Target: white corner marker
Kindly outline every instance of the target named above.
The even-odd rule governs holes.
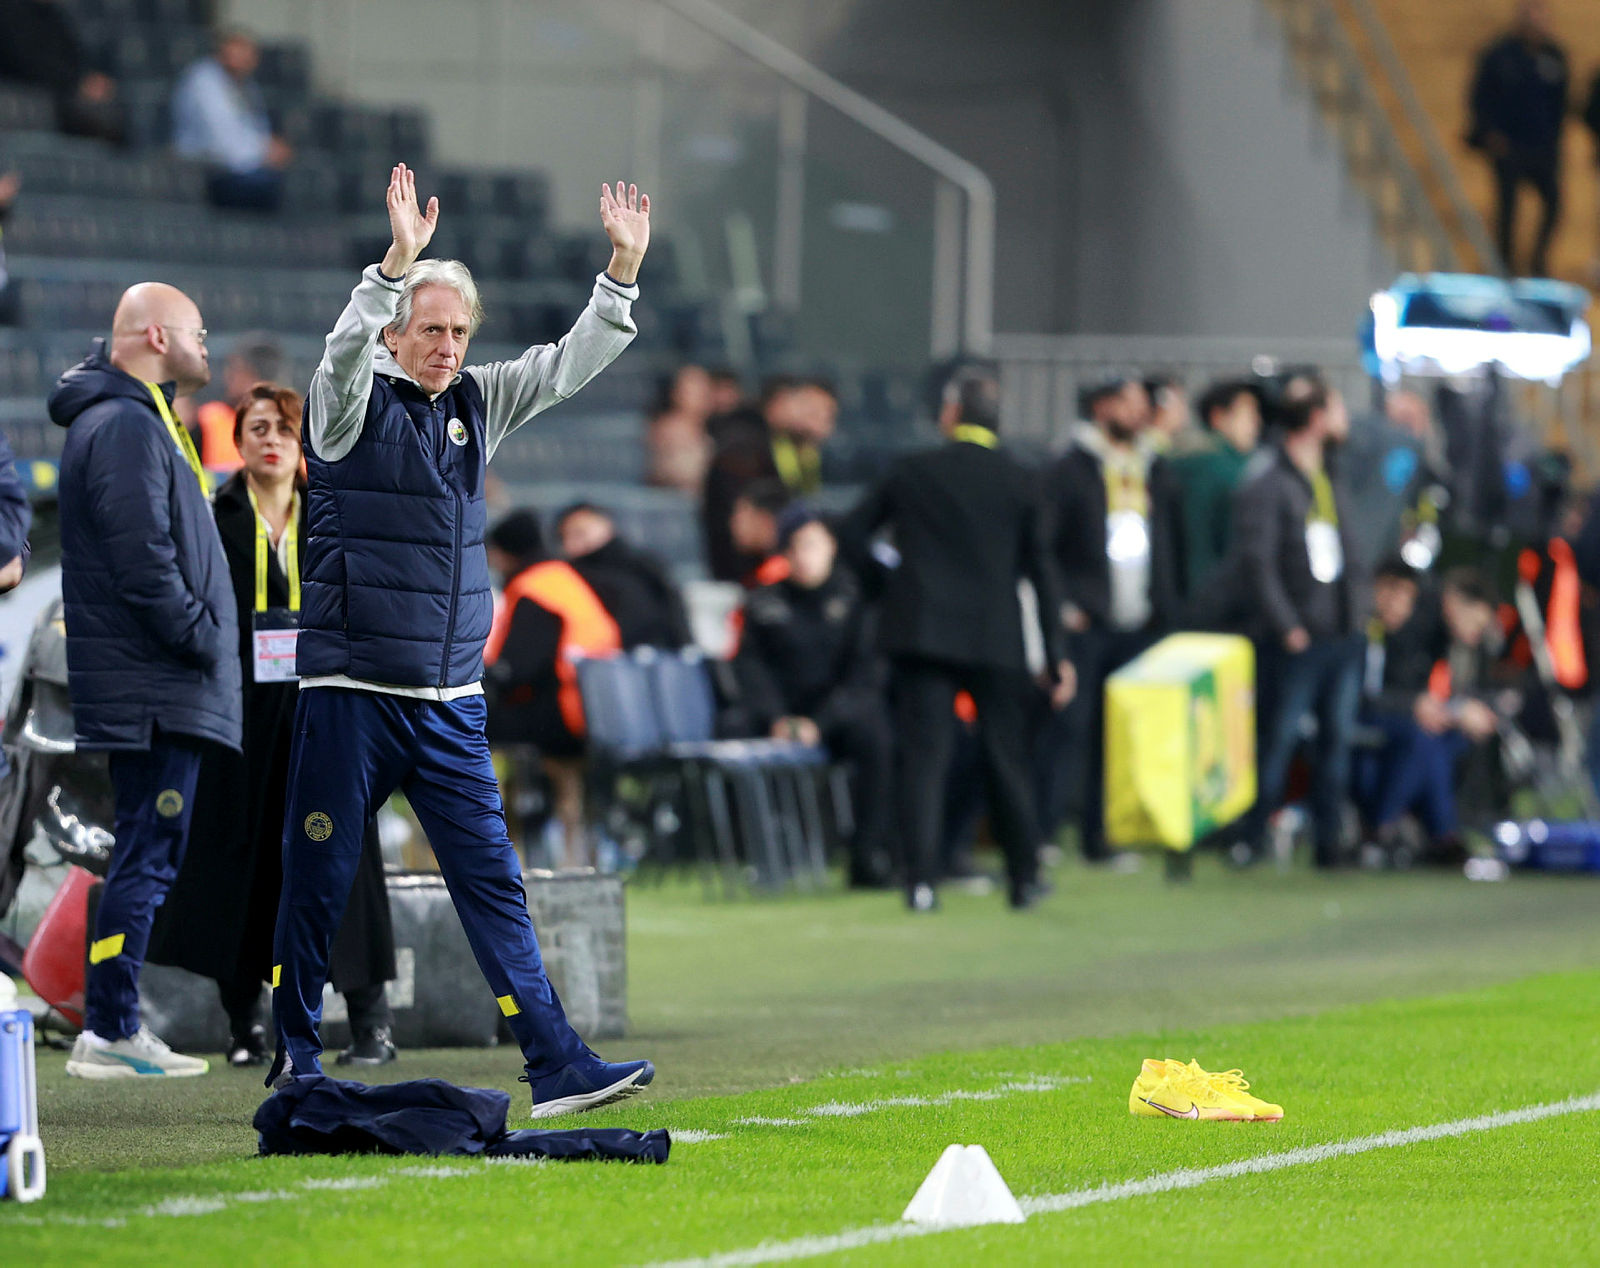
[[[1022,1223],[1027,1219],[983,1145],[950,1144],[919,1188],[901,1217],[904,1222],[942,1228],[955,1228],[998,1223]]]

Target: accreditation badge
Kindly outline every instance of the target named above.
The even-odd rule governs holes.
[[[1344,556],[1337,524],[1322,520],[1310,520],[1306,526],[1306,547],[1312,575],[1319,583],[1329,584],[1339,580],[1344,568]]]
[[[1106,538],[1108,559],[1115,565],[1122,566],[1144,564],[1152,553],[1147,517],[1135,510],[1118,510],[1108,514]]]
[[[299,613],[285,607],[274,607],[253,614],[253,659],[254,681],[258,683],[297,681],[296,663],[299,628]]]

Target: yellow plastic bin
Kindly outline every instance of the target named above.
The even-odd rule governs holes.
[[[1105,707],[1105,800],[1107,841],[1119,847],[1154,846],[1186,852],[1205,834],[1238,818],[1254,803],[1256,792],[1255,714],[1255,670],[1253,648],[1249,640],[1232,635],[1178,634],[1166,638],[1107,679]]]

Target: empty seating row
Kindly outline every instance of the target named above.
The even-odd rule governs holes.
[[[848,790],[842,780],[830,778],[828,753],[822,748],[774,740],[716,739],[717,708],[711,666],[697,651],[672,652],[642,647],[633,653],[578,662],[578,674],[588,728],[592,782],[603,805],[615,774],[629,774],[650,784],[667,782],[666,794],[687,811],[690,849],[686,858],[665,835],[655,834],[650,862],[699,862],[711,889],[718,871],[730,896],[746,882],[770,891],[794,884],[811,889],[824,883],[827,845],[850,821]],[[831,814],[824,812],[824,792],[831,793]]]
[[[19,205],[24,209],[35,195],[62,195],[157,203],[186,202],[198,204],[204,197],[204,174],[198,166],[161,154],[121,155],[100,142],[45,132],[10,131],[0,136],[0,169],[17,170],[21,174],[28,197]]]
[[[36,256],[101,257],[196,264],[237,264],[250,261],[264,266],[337,268],[350,257],[346,234],[339,223],[293,222],[244,214],[225,215],[202,208],[183,208],[165,204],[109,203],[33,195],[19,202],[6,229],[8,250]]]
[[[7,84],[0,86],[0,134],[25,131],[42,132],[52,128],[55,123],[55,109],[49,96],[42,91]]]
[[[214,20],[216,9],[215,0],[70,0],[69,6],[78,18],[89,21],[134,22],[181,26],[206,26]]]
[[[205,25],[143,22],[107,18],[85,20],[80,25],[80,33],[91,62],[122,81],[141,79],[172,79],[193,62],[209,55],[214,47],[214,36]]]

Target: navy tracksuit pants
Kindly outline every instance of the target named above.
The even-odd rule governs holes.
[[[100,901],[89,953],[90,964],[86,981],[85,1028],[106,1039],[117,1040],[133,1035],[139,1027],[139,978],[156,909],[161,905],[179,870],[185,850],[201,757],[201,742],[186,736],[156,733],[147,751],[113,751],[109,756],[109,771],[114,791],[114,847]]]
[[[283,884],[274,944],[273,1011],[280,1044],[298,1074],[317,1073],[322,1047],[318,1033],[331,944],[340,922],[361,854],[364,825],[396,788],[404,792],[428,838],[475,956],[535,1078],[566,1065],[586,1051],[546,974],[527,905],[518,858],[511,843],[485,733],[486,705],[482,696],[435,702],[352,689],[317,686],[300,692],[290,762],[283,851]]]

